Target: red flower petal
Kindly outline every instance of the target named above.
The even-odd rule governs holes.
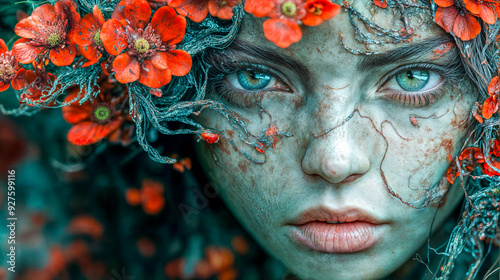
[[[168,58],[167,59],[168,68],[170,69],[171,73],[171,75],[178,76],[183,76],[187,74],[191,69],[192,64],[192,60],[190,56],[186,51],[182,50],[173,50],[169,52],[166,52]]]
[[[5,43],[3,39],[0,39],[0,55],[8,51],[8,48]]]
[[[72,127],[68,133],[67,138],[70,142],[76,145],[89,145],[95,143],[99,141],[108,135],[111,131],[109,126],[95,123],[90,121],[85,121],[87,122],[82,122],[77,124]]]
[[[140,75],[139,82],[149,87],[154,88],[159,88],[169,83],[171,79],[171,73],[169,69],[162,70],[155,67],[154,66],[150,59],[146,59],[141,65],[141,70]]]
[[[256,17],[264,17],[268,15],[273,9],[275,5],[275,1],[263,0],[246,0],[244,6],[244,10],[249,13],[250,13]]]
[[[194,22],[200,22],[204,20],[207,16],[208,12],[207,4],[208,0],[169,0],[168,5],[172,7],[176,7],[178,12],[181,14],[186,15]]]
[[[157,10],[153,16],[151,21],[151,25],[155,32],[161,36],[162,42],[169,45],[173,45],[181,42],[185,34],[186,23],[186,19],[182,16],[177,15],[174,9],[170,7],[164,6]]]
[[[12,87],[16,90],[20,90],[23,89],[29,85],[28,77],[32,77],[36,75],[35,74],[32,70],[27,70],[23,68],[21,68],[13,79],[11,83],[12,83]]]
[[[445,32],[450,32],[453,28],[456,19],[458,15],[458,9],[454,6],[445,8],[440,7],[436,10],[435,17],[435,22],[444,29],[447,31]]]
[[[454,0],[434,0],[435,4],[441,7],[448,7],[453,5],[454,4]]]
[[[77,27],[81,19],[80,15],[77,13],[76,8],[77,8],[76,3],[70,0],[60,0],[55,3],[54,8],[57,15],[60,15],[62,21],[67,21],[67,38],[72,38]]]
[[[94,41],[94,35],[100,28],[93,14],[86,14],[81,20],[79,25],[76,29],[73,37],[73,41],[77,44],[81,46],[86,46],[91,45]]]
[[[135,29],[140,28],[144,29],[149,22],[151,17],[151,8],[147,2],[143,0],[123,0],[117,4],[111,18],[117,20],[124,26],[129,26]]]
[[[156,68],[161,69],[163,70],[168,68],[167,59],[168,61],[168,55],[164,52],[158,52],[157,54],[153,56],[151,60],[153,64]]]
[[[2,92],[6,90],[10,87],[10,83],[6,82],[0,82],[0,92]]]
[[[53,64],[57,66],[67,66],[71,64],[73,62],[76,55],[76,48],[74,44],[71,44],[64,47],[65,48],[61,47],[55,48],[50,50],[50,59]]]
[[[138,60],[132,57],[126,53],[125,53],[116,57],[113,62],[113,69],[115,72],[115,78],[121,83],[129,83],[138,80],[141,72],[140,68],[140,64]]]
[[[122,25],[118,20],[114,19],[109,19],[111,20],[106,21],[102,27],[100,35],[103,45],[107,52],[112,55],[118,55],[126,48],[128,43],[128,39],[124,29]]]
[[[499,76],[494,76],[496,77],[493,77],[488,86],[488,92],[490,96],[500,93],[500,89]]]
[[[62,110],[62,115],[65,121],[71,124],[76,124],[81,122],[85,120],[90,120],[90,116],[92,108],[91,107],[89,102],[85,102],[85,106],[79,104],[78,101],[74,101],[77,102],[70,105],[62,107],[61,112]],[[78,96],[75,93],[74,95],[67,96],[71,98],[65,98],[65,102],[71,101]]]
[[[306,16],[302,20],[302,24],[310,26],[315,26],[321,24],[325,20],[327,20],[337,15],[340,10],[340,6],[331,2],[327,0],[311,0],[306,3],[305,8],[307,12]]]
[[[499,104],[498,103],[498,95],[493,95],[495,96],[491,96],[486,99],[483,105],[482,113],[484,118],[487,119],[491,118],[492,115],[498,111]]]
[[[47,24],[47,22],[51,23],[57,20],[57,16],[53,6],[49,4],[45,4],[36,8],[31,15],[31,16],[20,21],[16,26],[14,31],[18,36],[31,39],[35,38],[39,36],[40,32],[39,28],[42,26]]]
[[[481,31],[481,27],[475,17],[469,14],[464,14],[463,17],[460,13],[456,18],[453,28],[453,33],[457,36],[463,41],[467,41],[475,38]]]
[[[274,43],[278,46],[282,48],[286,48],[292,44],[299,41],[302,37],[302,33],[300,27],[297,23],[290,21],[279,19],[269,19],[264,22],[263,26],[264,30],[264,34],[267,39]]]
[[[101,53],[97,51],[97,50],[94,46],[90,45],[88,46],[84,46],[78,45],[77,47],[82,56],[83,56],[88,60],[94,61],[97,62],[97,61],[102,55]]]
[[[99,27],[103,25],[105,21],[102,13],[96,4],[93,8],[93,14],[96,21]]]
[[[41,46],[37,46],[26,44],[32,40],[21,38],[15,42],[12,49],[12,53],[15,57],[20,63],[27,64],[33,62],[38,55],[45,49]]]
[[[379,7],[382,8],[387,8],[388,4],[386,0],[374,0],[374,4]]]
[[[230,20],[233,15],[232,11],[233,7],[227,4],[227,0],[225,5],[221,5],[220,1],[214,0],[209,0],[208,5],[208,9],[211,15],[225,20]]]

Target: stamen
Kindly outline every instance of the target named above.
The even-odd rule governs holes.
[[[50,46],[53,47],[59,44],[61,40],[61,38],[58,33],[53,32],[55,33],[50,34],[47,40]]]
[[[282,6],[282,10],[283,14],[287,16],[288,17],[292,17],[296,15],[297,9],[296,5],[292,2],[288,1],[289,2],[285,2]]]
[[[95,45],[100,46],[104,45],[102,44],[102,40],[100,38],[100,30],[98,31],[94,34],[93,40],[95,44]]]
[[[140,38],[134,42],[134,48],[140,53],[144,53],[148,51],[150,47],[150,45],[148,41],[142,38]]]
[[[100,123],[106,123],[109,119],[111,116],[111,108],[108,107],[107,104],[100,104],[95,107],[92,115],[95,122]]]

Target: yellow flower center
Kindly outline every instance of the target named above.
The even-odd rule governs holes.
[[[61,37],[56,33],[51,33],[47,39],[47,40],[50,46],[53,47],[59,44],[61,40]]]
[[[220,1],[219,5],[220,3],[220,6],[224,6],[227,5],[227,1],[223,1],[225,0],[221,1]]]
[[[110,108],[109,108],[105,106],[99,106],[95,109],[94,114],[95,119],[101,122],[105,121],[110,117],[111,113]]]
[[[13,67],[9,64],[0,64],[0,77],[6,77],[7,77],[13,74],[14,72],[14,71]],[[0,78],[0,82],[2,79]]]
[[[136,50],[140,53],[144,53],[148,51],[150,47],[149,42],[146,40],[142,38],[140,38],[134,42],[134,46]]]
[[[283,14],[287,16],[288,17],[292,17],[296,14],[297,10],[297,9],[296,5],[292,2],[288,1],[289,2],[285,2],[282,6],[282,10]]]
[[[322,13],[322,9],[320,7],[316,6],[314,8],[313,14],[317,15],[321,15]]]
[[[102,46],[102,40],[100,38],[100,30],[96,32],[93,38],[94,43],[98,46]]]

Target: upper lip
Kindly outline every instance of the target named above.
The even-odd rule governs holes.
[[[359,221],[362,222],[366,222],[374,224],[382,224],[382,222],[377,219],[366,212],[360,209],[354,208],[347,208],[336,210],[323,205],[322,205],[305,210],[293,220],[289,223],[295,225],[302,225],[311,222],[319,221],[320,222],[325,222],[325,221],[346,223]]]

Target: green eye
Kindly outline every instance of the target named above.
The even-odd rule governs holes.
[[[430,78],[430,74],[428,70],[420,70],[410,69],[400,73],[396,75],[396,80],[398,84],[403,90],[408,91],[416,91],[420,90],[426,86]]]
[[[262,89],[269,85],[269,84],[272,79],[272,77],[266,74],[260,72],[249,70],[243,70],[237,72],[237,78],[239,83],[244,89],[251,90],[257,90]]]

